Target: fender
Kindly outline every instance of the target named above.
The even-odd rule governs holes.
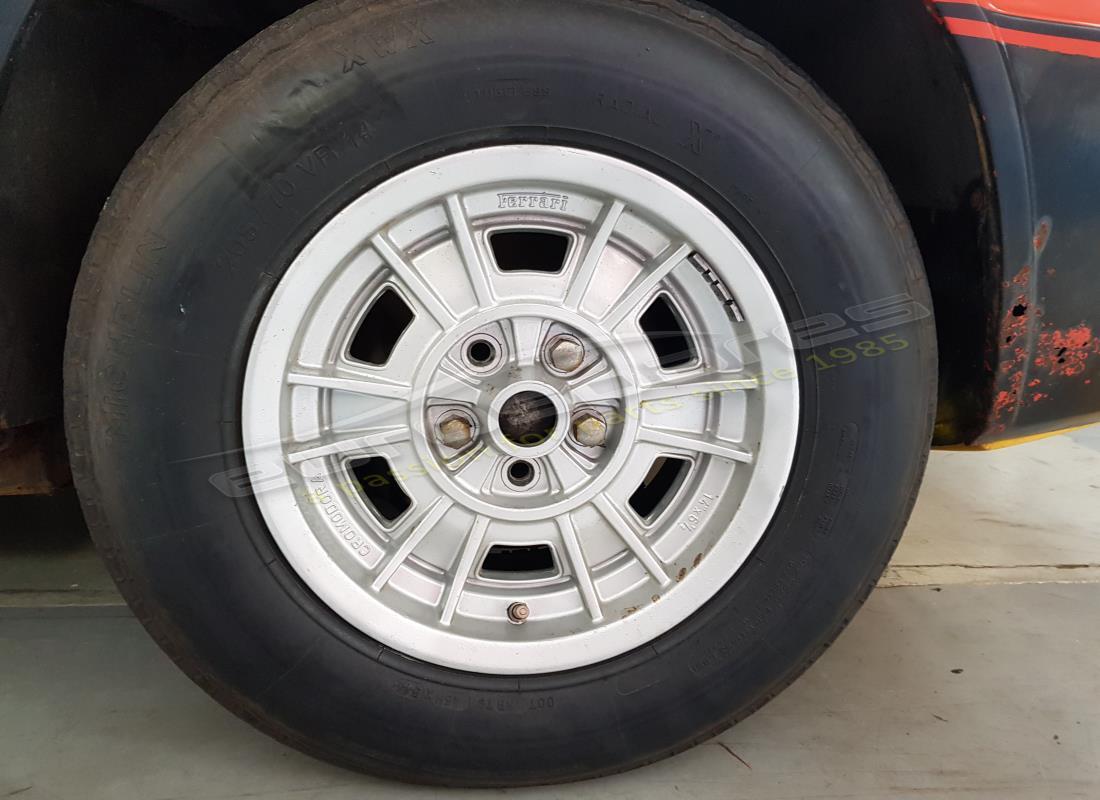
[[[1100,421],[1100,306],[1097,302],[1100,217],[1093,192],[1100,179],[1100,8],[1093,0],[827,0],[812,4],[791,0],[762,4],[707,0],[713,8],[769,40],[800,66],[834,98],[875,150],[910,214],[925,257],[936,302],[942,354],[940,413],[936,445],[986,447]],[[208,0],[10,0],[0,5],[0,308],[0,430],[36,431],[34,439],[51,440],[60,416],[60,364],[71,288],[96,217],[120,172],[166,110],[217,61],[266,25],[306,4],[306,0],[244,0],[234,5]],[[931,163],[939,173],[932,179],[919,174]]]
[[[969,0],[935,4],[947,30],[953,35],[967,65],[983,122],[996,183],[999,212],[1001,274],[999,303],[988,322],[986,366],[992,385],[991,403],[984,429],[970,444],[986,447],[1100,421],[1100,215],[1095,191],[1100,178],[1100,5],[1086,0]]]

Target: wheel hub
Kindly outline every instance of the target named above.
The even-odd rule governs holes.
[[[532,447],[543,443],[553,434],[559,423],[555,404],[546,394],[528,390],[512,394],[501,407],[498,421],[501,432],[507,440],[514,444],[525,447]]]

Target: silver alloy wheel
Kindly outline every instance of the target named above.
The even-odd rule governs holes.
[[[597,663],[648,642],[687,619],[731,579],[757,546],[779,503],[792,463],[799,421],[797,364],[776,295],[751,255],[726,225],[690,195],[646,169],[594,152],[544,145],[510,145],[461,152],[418,166],[372,189],[342,210],[313,237],[282,278],[263,316],[250,353],[243,400],[243,440],[258,504],[278,546],[304,582],[346,622],[395,650],[438,665],[491,674],[540,674]],[[559,268],[522,269],[500,263],[494,237],[513,231],[555,235],[568,245]],[[365,324],[396,339],[380,359],[355,358],[353,344]],[[677,354],[645,318],[657,303],[673,322]],[[376,313],[383,299],[408,311],[405,328]],[[505,569],[489,568],[493,554],[504,554]]]

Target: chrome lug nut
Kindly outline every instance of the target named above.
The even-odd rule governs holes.
[[[507,617],[509,622],[519,625],[527,621],[530,615],[530,610],[526,603],[522,602],[517,602],[510,605],[507,610]]]
[[[442,418],[439,423],[437,437],[442,444],[453,449],[460,449],[471,443],[473,436],[472,425],[466,417],[455,414],[451,414]]]
[[[586,447],[602,447],[606,444],[607,432],[607,424],[602,418],[590,412],[586,412],[575,419],[573,423],[573,436],[578,443]]]
[[[549,359],[553,367],[560,372],[569,373],[575,371],[584,363],[585,351],[583,344],[575,338],[567,336],[561,336],[549,347]]]

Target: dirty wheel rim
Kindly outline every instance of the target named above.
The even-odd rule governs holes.
[[[764,272],[731,230],[699,201],[649,170],[602,154],[556,146],[514,145],[465,151],[418,166],[368,191],[337,214],[304,247],[278,284],[259,325],[247,367],[242,412],[245,454],[258,504],[275,541],[302,580],[336,613],[367,635],[408,655],[443,666],[494,675],[553,672],[600,662],[653,640],[689,617],[731,580],[764,535],[788,478],[796,442],[799,398],[796,357],[784,343],[785,319]]]

